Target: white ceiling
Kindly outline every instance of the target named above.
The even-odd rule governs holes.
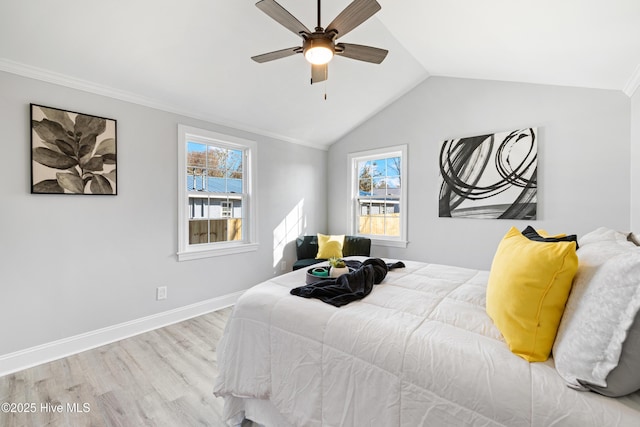
[[[379,0],[383,10],[339,41],[382,47],[391,51],[383,63],[376,65],[339,57],[330,62],[328,82],[310,86],[310,68],[301,54],[260,65],[250,60],[250,56],[299,45],[300,39],[253,6],[256,0],[36,0],[22,1],[0,0],[0,70],[16,73],[109,95],[294,142],[321,147],[328,146],[430,76],[444,76],[525,82],[618,90],[630,95],[640,83],[640,0]],[[316,0],[279,0],[280,4],[311,29],[316,25]],[[325,26],[348,4],[350,0],[324,0],[322,22]],[[59,106],[74,109],[60,100]]]

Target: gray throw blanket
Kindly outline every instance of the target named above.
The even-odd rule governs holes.
[[[367,296],[372,290],[374,284],[378,284],[382,282],[386,276],[389,270],[396,268],[405,268],[404,263],[400,262],[386,264],[382,259],[376,258],[370,258],[362,262],[350,260],[345,261],[346,265],[354,270],[347,274],[344,274],[337,278],[322,279],[307,285],[292,289],[290,294],[306,298],[316,298],[321,300],[326,303],[339,307],[363,298]]]

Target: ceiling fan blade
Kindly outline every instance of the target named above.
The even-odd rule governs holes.
[[[290,13],[274,0],[261,0],[256,3],[256,6],[266,14],[279,23],[291,31],[298,35],[302,33],[312,33],[309,29]]]
[[[312,69],[311,84],[317,83],[320,82],[327,80],[328,76],[328,64],[318,65],[312,64]]]
[[[375,0],[355,0],[345,8],[327,27],[326,32],[334,31],[337,32],[336,38],[342,37],[368,19],[381,9],[380,4]]]
[[[294,47],[271,52],[251,57],[255,62],[262,63],[290,56],[302,52],[302,47]]]
[[[336,54],[353,59],[378,64],[380,64],[386,57],[388,50],[367,46],[355,44],[343,43],[338,43],[336,46]]]

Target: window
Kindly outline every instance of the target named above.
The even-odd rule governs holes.
[[[228,218],[232,217],[233,209],[233,201],[222,201],[221,204],[221,213],[222,217],[227,218]]]
[[[406,145],[349,154],[349,163],[351,180],[350,211],[350,234],[370,237],[374,244],[390,246],[406,247]]]
[[[255,163],[255,142],[196,128],[178,125],[179,149],[179,243],[178,260],[187,260],[256,250],[254,202],[252,193]]]

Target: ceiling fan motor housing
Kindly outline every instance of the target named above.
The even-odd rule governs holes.
[[[326,33],[320,28],[316,28],[315,32],[304,36],[303,48],[303,52],[306,58],[312,63],[320,64],[329,62],[335,53],[335,44],[333,34]]]

